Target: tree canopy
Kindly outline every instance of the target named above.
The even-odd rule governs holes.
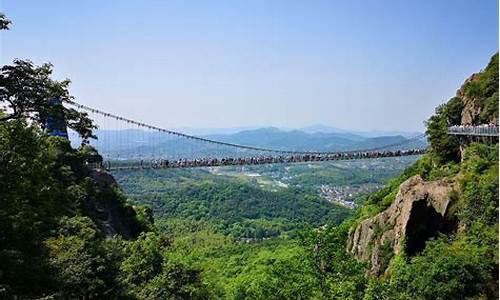
[[[15,59],[12,65],[5,65],[0,68],[0,103],[4,105],[4,115],[0,117],[0,122],[19,119],[27,119],[36,123],[42,128],[44,128],[47,118],[62,110],[67,127],[75,131],[85,140],[91,138],[95,138],[92,131],[97,127],[89,117],[87,113],[81,112],[74,109],[65,107],[61,104],[50,103],[50,99],[57,98],[63,101],[73,99],[68,90],[70,80],[58,81],[51,79],[52,69],[52,65],[48,63],[38,66],[34,65],[31,61]]]
[[[8,30],[11,23],[11,21],[7,19],[4,13],[0,12],[0,30]]]

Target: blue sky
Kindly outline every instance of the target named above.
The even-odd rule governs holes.
[[[14,58],[28,58],[37,63],[50,62],[54,64],[56,78],[72,79],[71,92],[80,102],[165,127],[215,127],[262,126],[300,127],[318,123],[356,130],[423,130],[423,120],[428,118],[436,106],[453,96],[461,84],[471,73],[479,71],[498,49],[498,2],[493,0],[405,1],[124,1],[0,0],[0,8],[13,21],[12,30],[1,33],[1,62],[6,65]]]

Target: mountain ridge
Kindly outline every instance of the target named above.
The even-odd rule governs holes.
[[[349,133],[326,133],[322,132],[310,133],[297,129],[288,131],[275,127],[264,127],[256,129],[246,130],[230,134],[217,134],[201,136],[200,137],[216,141],[281,150],[306,151],[341,151],[377,148],[398,143],[403,143],[409,139],[401,135],[387,136],[365,137]],[[99,146],[99,140],[105,140],[108,144],[100,151],[105,155],[107,150],[112,155],[128,155],[141,152],[147,155],[152,154],[160,148],[170,150],[180,154],[184,151],[191,154],[193,147],[184,139],[156,132],[152,133],[134,129],[124,130],[97,130],[96,134],[99,138],[94,144]],[[211,146],[199,144],[195,147],[198,154],[208,153]],[[427,146],[425,141],[416,141],[406,147],[419,148]],[[78,145],[79,141],[72,136],[73,145]],[[122,144],[126,141],[130,144]]]

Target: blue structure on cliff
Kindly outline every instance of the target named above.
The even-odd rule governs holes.
[[[48,134],[52,136],[57,136],[61,137],[68,138],[68,136],[65,118],[62,102],[61,98],[55,97],[48,100],[49,104],[51,108],[51,112],[45,121],[45,129]]]

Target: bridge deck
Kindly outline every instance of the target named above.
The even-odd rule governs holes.
[[[170,160],[160,160],[124,162],[106,162],[102,167],[111,171],[150,169],[164,169],[187,168],[219,167],[228,166],[257,165],[271,164],[290,163],[316,162],[327,161],[352,160],[378,158],[408,156],[425,154],[426,149],[411,149],[413,150],[391,151],[365,152],[345,153],[334,153],[326,155],[301,155],[270,157],[231,158],[217,159],[191,159],[168,161]]]
[[[498,137],[499,135],[499,127],[496,125],[480,125],[476,126],[452,126],[448,128],[448,134],[452,135],[475,136]]]

